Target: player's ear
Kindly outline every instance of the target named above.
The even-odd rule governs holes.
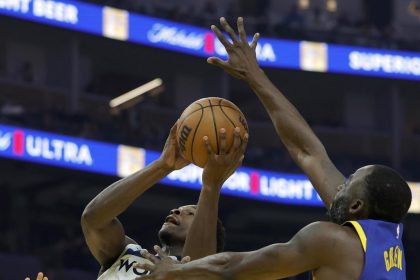
[[[366,206],[365,202],[361,199],[357,198],[359,199],[354,199],[350,204],[349,209],[349,213],[356,216],[360,216],[362,214],[367,212]]]

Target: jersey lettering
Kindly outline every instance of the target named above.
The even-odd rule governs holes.
[[[120,259],[120,265],[118,270],[120,271],[121,269],[125,268],[126,273],[127,272],[131,269],[133,265],[137,263],[137,261],[134,261],[130,263],[130,260],[128,259]],[[147,273],[147,271],[142,270],[142,272],[138,271],[137,269],[133,267],[133,273],[140,276],[142,275],[146,275]]]
[[[385,266],[388,273],[392,268],[396,268],[402,271],[403,270],[402,265],[403,254],[402,251],[399,246],[395,246],[397,247],[392,247],[387,250],[384,251],[384,256]]]

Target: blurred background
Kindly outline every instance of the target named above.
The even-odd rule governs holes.
[[[80,216],[87,203],[103,189],[132,170],[131,165],[123,160],[138,162],[138,158],[116,159],[117,147],[124,145],[144,148],[141,153],[146,159],[134,164],[133,168],[144,166],[162,148],[169,129],[186,106],[198,98],[218,96],[234,101],[246,115],[250,130],[250,139],[244,164],[255,172],[244,171],[244,183],[232,183],[231,193],[220,197],[220,214],[227,231],[226,251],[253,250],[271,243],[288,241],[300,228],[311,222],[325,219],[325,209],[320,207],[316,197],[307,203],[300,195],[282,195],[282,191],[293,193],[293,185],[278,186],[255,197],[239,195],[241,191],[249,192],[251,177],[269,175],[280,180],[286,174],[296,174],[298,181],[301,173],[280,142],[264,109],[247,85],[206,64],[206,56],[223,55],[218,44],[208,31],[211,24],[217,24],[221,15],[231,21],[244,15],[248,36],[260,31],[262,38],[258,55],[266,73],[296,106],[321,139],[334,163],[347,176],[361,166],[374,163],[389,165],[398,170],[413,187],[413,204],[419,205],[420,156],[420,0],[400,0],[216,0],[167,0],[77,1],[11,0],[0,3],[0,279],[22,279],[25,275],[43,271],[52,279],[96,279],[99,267],[85,245],[80,226]],[[198,184],[191,169],[178,179],[168,180],[152,188],[120,217],[128,234],[149,250],[157,241],[157,232],[170,209],[198,201]],[[404,238],[408,272],[407,279],[419,279],[420,272],[420,216],[418,207],[406,218]],[[139,102],[117,112],[109,110],[109,100],[156,78],[163,79],[164,91],[158,94],[148,94]],[[95,166],[86,168],[80,153],[84,144],[93,151],[98,144],[87,139],[112,144],[91,154]],[[51,139],[61,139],[60,152]],[[306,274],[289,279],[308,279]],[[115,155],[104,154],[108,147]],[[117,168],[128,165],[124,172]],[[100,160],[105,167],[95,165]]]

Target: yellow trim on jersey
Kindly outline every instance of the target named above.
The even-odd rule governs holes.
[[[362,245],[364,251],[366,254],[367,239],[366,235],[361,225],[356,221],[348,221],[341,225],[345,225],[349,223],[354,227],[358,235]],[[316,280],[315,273],[314,275],[314,271],[312,271],[312,280]]]
[[[350,221],[347,223],[351,223],[355,229],[357,233],[362,244],[363,249],[366,254],[367,239],[364,231],[360,224],[356,221]]]

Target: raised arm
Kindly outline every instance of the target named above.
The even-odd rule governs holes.
[[[116,182],[105,189],[92,200],[86,207],[82,215],[81,222],[84,235],[88,246],[91,252],[103,268],[108,268],[122,252],[127,244],[136,242],[125,235],[124,229],[117,217],[123,212],[140,196],[148,189],[172,171],[184,167],[187,163],[178,153],[176,142],[176,125],[174,125],[166,142],[164,149],[160,158],[141,170],[127,177]]]
[[[232,40],[231,44],[216,26],[212,26],[213,31],[225,47],[229,57],[226,62],[216,57],[212,57],[208,59],[208,63],[218,66],[234,77],[243,80],[248,84],[258,97],[269,114],[278,135],[286,147],[293,159],[308,177],[311,182],[321,197],[325,205],[329,207],[337,191],[337,187],[345,181],[344,177],[331,161],[323,145],[304,119],[298,111],[276,87],[265,74],[258,64],[255,51],[257,44],[259,33],[255,34],[251,45],[249,45],[247,39],[242,18],[238,18],[237,25],[238,23],[239,38],[223,17],[220,21],[223,28]]]
[[[183,251],[183,256],[188,256],[193,260],[217,253],[217,231],[218,209],[218,204],[221,188],[223,184],[241,164],[248,140],[247,134],[241,142],[239,127],[234,130],[234,141],[233,146],[229,152],[225,152],[226,146],[226,132],[223,127],[220,132],[220,154],[216,155],[212,150],[207,137],[202,144],[206,145],[209,157],[209,161],[204,168],[202,178],[203,183],[194,219],[187,236]]]
[[[156,258],[150,260],[156,265],[148,269],[154,272],[150,275],[139,279],[179,280],[206,279],[269,280],[285,278],[322,267],[340,273],[340,263],[336,260],[346,258],[346,254],[342,249],[350,233],[338,225],[322,222],[318,222],[309,225],[298,232],[289,242],[285,243],[274,244],[255,251],[238,253],[234,252],[228,252],[210,256],[184,264],[175,264],[168,258],[163,258],[161,261]],[[154,258],[152,254],[147,253],[143,256]]]

